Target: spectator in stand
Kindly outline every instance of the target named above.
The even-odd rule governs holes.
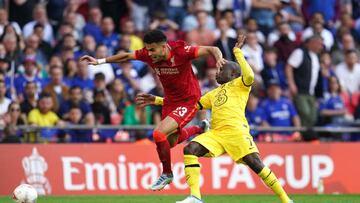
[[[302,3],[302,10],[306,20],[309,21],[311,17],[317,13],[320,13],[323,17],[324,15],[324,22],[326,26],[330,27],[334,26],[334,24],[337,20],[339,16],[340,10],[339,1],[337,0],[329,0],[325,3],[321,0],[303,0]]]
[[[19,25],[16,21],[9,22],[8,17],[8,13],[6,9],[2,8],[0,10],[0,35],[2,35],[4,31],[4,29],[6,25],[11,24],[14,28],[17,34],[19,35],[23,34],[22,33],[21,29]]]
[[[142,39],[136,35],[135,34],[135,26],[133,21],[131,20],[126,20],[123,26],[122,25],[123,33],[121,34],[125,35],[129,35],[130,37],[130,51],[134,51],[143,48],[144,46]]]
[[[258,29],[258,25],[256,20],[255,19],[250,17],[246,21],[246,31],[249,32],[255,32],[259,43],[264,44],[266,39],[264,34]]]
[[[111,117],[111,112],[107,103],[104,90],[99,90],[95,89],[93,94],[94,98],[93,97],[94,102],[91,106],[95,117],[95,123],[98,124],[111,124],[111,120],[110,115]]]
[[[4,116],[4,123],[2,123],[3,126],[5,123],[5,126],[10,125],[18,126],[19,125],[25,125],[26,123],[26,117],[23,115],[22,114],[19,103],[15,102],[11,102],[11,103],[8,108],[7,112]],[[23,131],[21,130],[17,130],[14,134],[18,137],[22,137],[23,135]],[[1,124],[1,119],[0,118],[0,122]]]
[[[69,129],[65,130],[65,138],[70,137],[70,142],[73,143],[81,143],[92,142],[92,130],[86,129]],[[70,108],[69,113],[69,117],[66,123],[68,125],[84,125],[85,123],[83,119],[83,115],[81,109],[81,107],[77,105],[72,105]]]
[[[169,0],[167,11],[167,15],[169,16],[169,19],[175,22],[179,25],[183,22],[184,17],[185,17],[187,12],[186,9],[188,1],[186,0]]]
[[[289,29],[287,24],[286,23],[282,23],[278,25],[279,29],[279,36],[278,40],[274,42],[274,46],[277,50],[278,56],[278,60],[281,62],[286,63],[290,55],[297,47],[297,45],[295,41],[289,38]]]
[[[299,48],[294,50],[291,54],[287,62],[285,69],[290,92],[293,97],[296,108],[300,116],[301,121],[302,125],[307,127],[311,127],[316,124],[317,114],[316,105],[315,90],[317,83],[320,70],[320,64],[318,54],[322,51],[323,47],[323,41],[320,35],[315,35],[306,40],[304,48]]]
[[[248,122],[251,127],[264,127],[268,126],[268,124],[266,120],[265,121],[266,117],[264,110],[259,104],[259,99],[254,93],[250,93],[248,101],[246,108],[245,114]],[[260,133],[256,130],[251,130],[251,135],[256,139]]]
[[[12,125],[6,125],[4,129],[4,136],[1,141],[0,143],[4,144],[9,143],[21,143],[21,139],[17,136],[17,130],[18,132],[16,125],[10,124]]]
[[[33,33],[34,29],[34,26],[38,23],[40,23],[44,25],[44,31],[43,40],[44,40],[49,43],[53,43],[54,38],[53,29],[49,22],[48,21],[47,13],[46,12],[46,8],[41,4],[37,4],[39,5],[36,5],[33,11],[33,21],[29,22],[24,26],[23,30],[23,34],[25,38],[26,38]]]
[[[37,65],[35,59],[31,57],[26,57],[23,63],[24,65],[24,71],[25,72],[21,73],[15,77],[14,83],[17,95],[21,98],[23,98],[25,84],[28,82],[33,82],[36,84],[38,92],[39,91],[41,91],[44,84],[44,83],[43,79],[39,78],[37,75],[38,71],[37,69]]]
[[[33,34],[31,34],[28,38],[27,37],[25,41],[26,47],[28,47],[34,49],[35,53],[35,59],[38,63],[39,64],[43,67],[45,67],[48,62],[48,58],[47,56],[39,46],[40,46],[40,39],[37,35]]]
[[[179,25],[173,21],[167,18],[166,13],[165,11],[157,11],[156,13],[155,11],[154,17],[149,27],[150,30],[154,30],[157,29],[162,31],[166,36],[169,41],[175,41],[177,37],[176,35],[176,31],[179,29]]]
[[[330,77],[336,76],[335,75],[335,68],[332,62],[331,56],[330,56],[329,52],[322,52],[320,56],[320,71],[319,78],[318,82],[322,83],[323,96],[324,98],[328,98],[329,95],[330,97],[329,82]]]
[[[204,11],[200,11],[196,13],[196,18],[198,23],[198,27],[187,33],[186,37],[186,41],[190,44],[192,45],[196,45],[209,46],[213,44],[215,40],[215,37],[212,31],[206,27],[207,20],[208,18],[208,14]]]
[[[327,51],[331,50],[331,49],[334,44],[334,38],[331,32],[324,27],[325,23],[324,18],[322,14],[317,12],[318,13],[314,13],[310,22],[310,27],[308,27],[303,31],[302,36],[302,40],[305,41],[310,37],[316,34],[320,35],[323,39],[323,42]]]
[[[229,11],[233,12],[236,21],[235,22],[235,28],[239,28],[243,26],[243,22],[248,18],[250,14],[252,1],[250,0],[245,0],[241,1],[235,0],[219,0],[218,2],[217,0],[216,11],[216,17],[219,18],[224,11]]]
[[[243,53],[249,64],[253,70],[255,74],[255,81],[257,82],[261,82],[261,78],[260,73],[263,69],[264,68],[263,57],[262,58],[263,53],[263,49],[259,43],[258,42],[255,32],[248,32],[247,35],[246,43],[245,44],[242,48]]]
[[[38,104],[37,108],[31,110],[29,114],[27,119],[29,124],[33,126],[44,127],[54,127],[57,125],[61,126],[63,124],[62,122],[55,112],[52,111],[53,105],[53,101],[51,95],[46,93],[41,93],[39,97]],[[55,128],[45,128],[40,130],[40,136],[47,141],[55,141],[57,140],[55,136],[58,135],[57,129]]]
[[[49,43],[44,40],[43,41],[44,35],[44,25],[40,23],[36,23],[34,27],[33,35],[34,33],[37,37],[38,35],[39,42],[39,44],[38,48],[46,55],[47,59],[51,59],[50,58],[53,52],[52,48],[50,43]]]
[[[78,36],[82,38],[83,34],[82,36],[83,29],[85,25],[85,20],[83,16],[81,14],[77,13],[79,8],[83,2],[78,0],[70,0],[67,2],[67,6],[64,10],[64,15],[65,21],[70,23],[74,26],[77,33],[78,33],[77,37]]]
[[[252,0],[252,8],[250,14],[251,17],[254,18],[259,26],[259,30],[267,36],[275,26],[274,19],[274,15],[277,11],[281,4],[279,0],[273,0],[269,1],[265,0]]]
[[[65,120],[69,118],[69,112],[72,106],[77,105],[80,107],[82,114],[82,120],[84,120],[84,123],[88,125],[93,126],[95,122],[94,117],[90,104],[83,99],[83,94],[82,89],[78,86],[74,86],[70,88],[69,93],[69,100],[66,101],[62,103],[58,112],[59,115]]]
[[[0,119],[2,119],[6,112],[11,102],[11,100],[5,96],[6,92],[6,88],[5,83],[4,81],[0,81]]]
[[[18,38],[16,34],[12,33],[7,34],[6,32],[6,30],[0,38],[1,43],[4,45],[6,53],[6,58],[8,61],[15,62],[15,69],[19,66],[21,65],[22,59],[21,54],[22,56],[21,50],[22,40],[19,38]]]
[[[341,15],[340,22],[340,27],[338,29],[338,33],[339,31],[343,32],[350,33],[353,37],[355,41],[359,44],[360,42],[360,35],[359,31],[355,29],[354,25],[354,21],[351,16],[352,15],[348,13],[344,13]]]
[[[274,79],[278,81],[280,86],[283,91],[284,94],[288,94],[287,93],[288,86],[284,69],[285,68],[285,64],[277,60],[277,54],[276,49],[272,48],[266,48],[264,52],[264,68],[261,72],[262,79],[264,84],[265,88],[268,88],[270,83]]]
[[[356,45],[356,44],[353,37],[350,33],[345,33],[341,36],[341,40],[337,43],[337,47],[333,50],[331,55],[333,62],[333,63],[337,65],[345,60],[345,52],[349,50],[355,50],[357,54],[357,55],[360,59],[360,51]]]
[[[101,23],[101,32],[100,41],[97,42],[97,44],[102,44],[106,46],[108,51],[107,54],[110,55],[114,54],[115,50],[118,48],[119,44],[119,38],[120,40],[119,34],[114,31],[115,27],[112,18],[108,17],[104,17]]]
[[[89,18],[84,28],[83,33],[85,37],[85,35],[89,35],[93,36],[96,42],[101,42],[102,35],[101,32],[101,27],[100,29],[102,18],[102,14],[101,10],[98,7],[94,7],[89,10]]]
[[[38,1],[34,0],[28,0],[26,1],[9,1],[7,2],[9,7],[9,17],[10,21],[14,21],[19,23],[20,27],[22,27],[27,23],[32,20],[32,12]]]
[[[94,78],[94,89],[99,90],[103,90],[105,94],[107,103],[110,108],[111,112],[115,113],[116,111],[116,107],[114,103],[110,93],[107,89],[106,86],[107,86],[105,81],[105,77],[103,73],[97,73]],[[114,82],[119,79],[116,79],[110,83],[110,88]],[[122,83],[121,84],[122,86],[120,87],[123,87]]]
[[[71,81],[75,76],[77,72],[77,61],[73,59],[67,59],[69,60],[65,61],[64,68],[65,68],[64,73],[64,80],[66,81],[66,85],[71,86]]]
[[[277,42],[280,38],[282,36],[287,36],[287,38],[294,42],[296,40],[296,36],[294,32],[291,29],[288,23],[284,22],[282,22],[276,25],[276,29],[271,32],[268,36],[267,41],[268,46],[273,46],[275,42]]]
[[[264,110],[265,120],[268,125],[278,127],[300,127],[301,125],[300,119],[294,106],[291,100],[285,97],[281,97],[282,93],[279,83],[275,78],[269,82],[269,85],[267,91],[268,98],[264,100],[261,106]],[[294,133],[290,132],[280,132],[276,133],[272,133],[264,135],[259,137],[260,140],[265,141],[296,141],[301,139],[301,135],[297,132]]]
[[[338,126],[345,121],[345,116],[347,112],[343,101],[340,95],[341,91],[340,84],[336,76],[330,76],[329,79],[328,87],[330,95],[321,102],[319,107],[320,113],[320,124],[322,125],[329,126],[327,125],[334,126]]]
[[[78,61],[77,64],[77,72],[75,76],[71,81],[71,87],[75,86],[79,86],[83,91],[85,100],[90,103],[92,103],[92,93],[94,88],[94,84],[93,80],[90,79],[88,69],[88,65],[87,63],[82,61]]]
[[[132,63],[128,61],[125,61],[120,63],[120,69],[118,69],[118,73],[120,73],[115,77],[120,79],[123,83],[126,91],[129,95],[133,95],[136,92],[140,90],[139,83],[139,79],[138,75],[136,71],[133,67]]]
[[[341,85],[344,91],[351,93],[359,92],[360,90],[360,66],[359,59],[357,55],[355,50],[347,50],[345,56],[345,61],[337,65],[335,71],[336,75],[339,79]]]
[[[82,55],[86,55],[95,56],[96,44],[94,37],[91,35],[85,35],[83,39],[81,49],[76,52],[75,53],[75,59],[79,59]]]
[[[225,19],[224,18],[220,18],[219,20],[218,18],[217,24],[218,28],[214,31],[215,38],[218,39],[221,37],[236,38],[237,36],[236,30],[231,27],[230,26],[229,22]]]
[[[37,103],[38,95],[37,93],[38,91],[36,83],[33,81],[28,81],[30,82],[26,82],[24,90],[24,99],[21,103],[21,112],[27,117],[30,111],[37,107]]]
[[[189,32],[198,27],[198,21],[196,15],[199,12],[204,11],[204,7],[205,3],[201,0],[194,0],[192,3],[192,5],[188,6],[189,11],[187,16],[184,19],[182,25],[182,31],[187,32]],[[216,26],[214,18],[210,15],[208,15],[206,21],[206,28],[210,30],[215,30],[216,28]]]
[[[300,6],[301,2],[294,0],[281,0],[281,6],[280,13],[284,19],[284,20],[288,22],[293,32],[298,33],[302,31],[305,23],[302,15]]]
[[[109,84],[115,77],[112,65],[110,64],[104,63],[106,64],[97,65],[96,67],[92,65],[89,65],[89,72],[90,78],[94,79],[95,74],[100,72],[104,74],[105,78],[106,84]],[[96,58],[104,58],[108,56],[108,50],[106,46],[104,45],[99,45],[96,49],[96,55],[95,53]]]
[[[122,122],[122,118],[124,111],[124,109],[128,101],[127,93],[126,93],[124,85],[120,79],[115,79],[110,85],[110,89],[109,93],[111,98],[111,102],[110,109],[114,114],[116,112],[121,116],[120,123]],[[114,107],[111,106],[114,105]],[[114,110],[112,109],[113,107],[114,109]]]
[[[50,67],[50,83],[44,87],[43,92],[45,92],[52,96],[53,103],[54,101],[53,108],[54,112],[58,112],[60,105],[65,102],[68,98],[69,87],[64,83],[63,76],[63,70],[61,67],[57,66],[52,66],[54,67]]]
[[[235,38],[229,36],[229,27],[228,23],[225,19],[221,19],[218,21],[219,31],[219,36],[217,40],[215,41],[214,46],[218,46],[221,51],[225,59],[233,61],[235,60],[235,58],[232,52],[233,47],[235,46],[236,40]],[[235,34],[237,33],[234,30]],[[216,36],[216,32],[215,30],[215,34]]]

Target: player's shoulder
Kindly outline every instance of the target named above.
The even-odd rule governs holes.
[[[172,48],[178,48],[187,46],[187,43],[185,41],[181,40],[177,40],[175,41],[168,41],[169,46]]]

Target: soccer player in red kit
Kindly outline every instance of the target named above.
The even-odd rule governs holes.
[[[188,139],[191,135],[203,132],[203,129],[199,126],[194,126],[187,128],[183,128],[195,115],[197,111],[196,105],[201,96],[199,84],[197,79],[192,70],[191,60],[202,56],[213,55],[216,60],[216,65],[218,68],[225,64],[221,51],[217,47],[203,46],[190,46],[181,41],[168,42],[166,37],[160,30],[153,30],[148,32],[144,36],[144,43],[145,47],[132,53],[122,53],[105,58],[100,59],[96,59],[90,56],[84,56],[79,60],[85,60],[94,65],[105,63],[116,63],[133,59],[140,60],[146,63],[154,69],[161,82],[164,89],[164,101],[162,113],[162,120],[158,126],[154,129],[153,136],[155,142],[157,146],[157,151],[163,167],[163,172],[156,182],[151,187],[152,190],[160,190],[172,182],[173,177],[171,167],[171,163],[170,148],[183,141]]]

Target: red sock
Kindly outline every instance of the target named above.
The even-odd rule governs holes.
[[[201,126],[196,125],[186,128],[184,128],[180,129],[179,135],[178,139],[176,143],[177,144],[181,143],[186,140],[190,138],[188,137],[194,136],[192,135],[198,134],[203,132],[203,129],[199,127]]]
[[[154,131],[153,135],[157,148],[158,155],[163,167],[163,173],[167,174],[171,174],[172,173],[171,166],[171,162],[170,145],[168,141],[167,142],[166,134],[163,133],[158,131]]]

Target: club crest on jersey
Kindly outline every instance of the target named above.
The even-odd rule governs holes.
[[[214,104],[216,107],[217,105],[217,107],[222,105],[227,102],[228,96],[226,94],[226,89],[222,89],[217,93],[216,97],[215,95],[216,100]]]
[[[174,57],[175,56],[171,57],[170,62],[171,62],[171,66],[175,66],[175,61]]]

